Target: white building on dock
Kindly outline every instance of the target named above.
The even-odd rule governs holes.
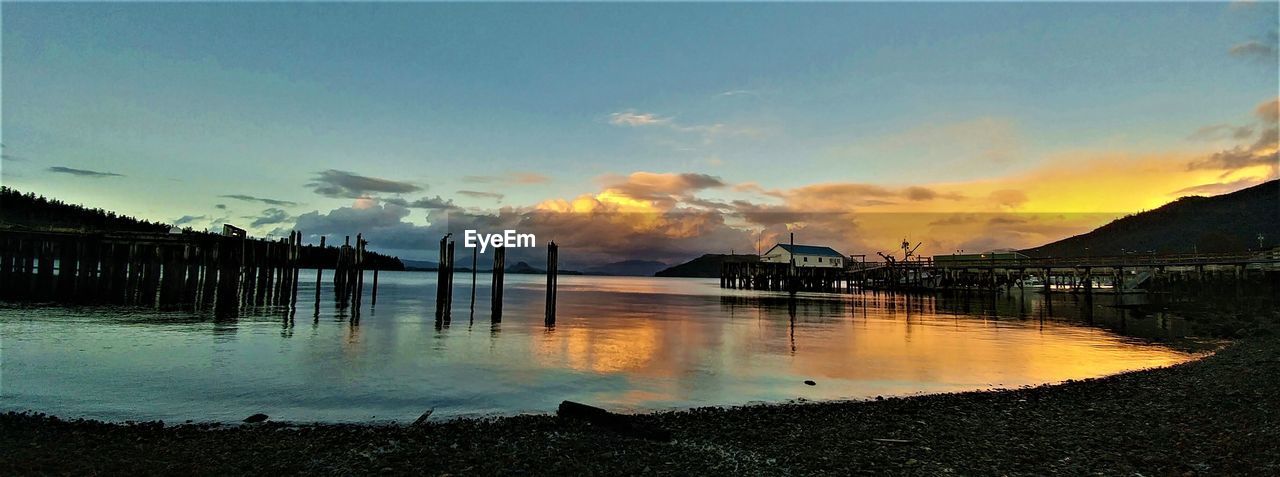
[[[777,244],[759,257],[760,261],[767,263],[789,263],[794,256],[796,267],[826,268],[842,268],[845,263],[845,257],[840,253],[829,247],[808,245]]]

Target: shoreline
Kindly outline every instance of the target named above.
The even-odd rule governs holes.
[[[1280,338],[1262,336],[1239,339],[1208,355],[1176,365],[1027,388],[920,395],[863,401],[813,401],[655,412],[632,416],[632,422],[672,432],[670,443],[631,438],[584,422],[547,415],[465,418],[422,424],[304,424],[266,423],[246,425],[187,424],[166,427],[158,423],[117,424],[16,413],[0,414],[0,472],[7,474],[123,472],[221,474],[373,473],[542,474],[625,472],[789,475],[831,472],[850,474],[1005,474],[1088,473],[1164,475],[1280,474],[1280,378]]]

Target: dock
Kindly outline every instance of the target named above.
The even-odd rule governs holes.
[[[846,257],[845,266],[837,269],[798,267],[784,263],[748,262],[724,263],[719,283],[722,288],[768,290],[817,291],[891,290],[910,291],[957,289],[993,290],[1019,288],[1042,292],[1105,293],[1198,292],[1242,292],[1246,290],[1265,290],[1280,297],[1280,250],[1255,252],[1214,254],[1175,254],[1163,255],[1141,254],[1093,257],[956,260],[938,260],[926,257],[902,261],[858,261],[858,256]]]

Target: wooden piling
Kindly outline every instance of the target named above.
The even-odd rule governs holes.
[[[558,271],[558,247],[553,241],[548,243],[547,276],[545,315],[544,321],[547,326],[554,326],[556,319],[556,302]]]
[[[354,284],[354,298],[355,308],[357,312],[361,309],[363,297],[364,275],[363,263],[364,257],[364,249],[366,242],[362,239],[362,234],[358,234],[357,237],[355,253]]]
[[[496,247],[494,250],[494,259],[492,271],[491,308],[491,318],[493,322],[500,322],[502,317],[503,299],[503,286],[505,267],[505,247]]]
[[[440,239],[438,255],[436,298],[435,305],[435,317],[436,321],[443,321],[446,314],[446,297],[451,295],[452,291],[450,287],[449,278],[450,273],[448,260],[449,258],[448,246],[450,234],[447,234]]]
[[[453,293],[453,288],[455,268],[455,241],[449,239],[447,249],[447,255],[448,267],[446,277],[448,285],[445,296],[445,311],[444,316],[447,322],[451,316]]]
[[[299,284],[300,266],[300,262],[302,247],[302,231],[297,231],[292,249],[291,260],[292,280],[290,296],[290,307],[295,310],[297,306],[297,297]]]
[[[475,301],[476,295],[478,256],[478,247],[472,247],[473,251],[473,260],[471,269],[472,275],[471,286],[470,317],[473,321],[474,317]]]
[[[350,276],[353,257],[353,251],[350,245],[350,236],[346,236],[337,256],[337,262],[335,265],[334,282],[335,302],[339,309],[345,309],[351,296]]]
[[[323,265],[318,265],[317,270],[315,288],[315,295],[314,299],[315,305],[315,315],[318,320],[319,313],[320,299],[322,291],[323,273]],[[325,246],[326,236],[322,235],[320,241],[320,252],[322,255],[325,251]]]

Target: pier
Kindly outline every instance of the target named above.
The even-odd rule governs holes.
[[[220,315],[234,315],[241,306],[296,306],[302,234],[296,231],[278,240],[248,238],[241,229],[227,225],[222,235],[190,232],[174,233],[91,233],[0,230],[0,293],[4,299],[42,302],[212,308]]]
[[[990,290],[1017,288],[1041,292],[1106,293],[1199,292],[1244,293],[1248,290],[1264,289],[1275,295],[1280,294],[1280,248],[1267,251],[1242,253],[1154,255],[1147,254],[1070,258],[995,258],[964,260],[947,260],[925,257],[902,261],[864,261],[855,256],[848,257],[843,268],[832,269],[798,267],[784,263],[736,262],[723,264],[719,284],[723,288],[808,291],[901,290],[979,289]]]

